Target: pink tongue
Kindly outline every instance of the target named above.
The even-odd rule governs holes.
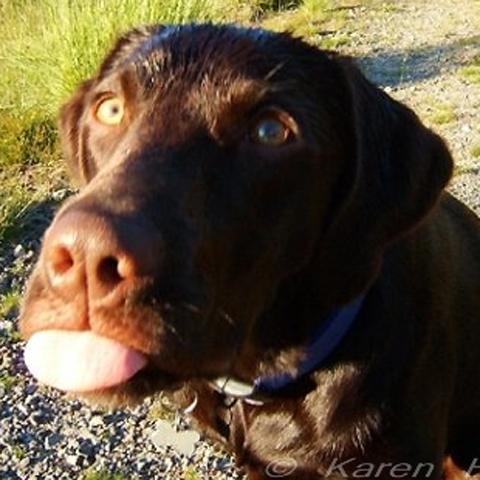
[[[86,392],[110,387],[126,381],[146,365],[146,357],[139,352],[120,343],[98,335],[90,331],[77,332],[62,330],[47,330],[36,333],[29,339],[24,353],[26,365],[30,371],[39,381],[64,391],[77,392]]]

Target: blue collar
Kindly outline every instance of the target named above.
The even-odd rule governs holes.
[[[358,316],[366,296],[362,295],[346,306],[335,310],[321,325],[308,346],[306,354],[295,375],[289,374],[282,374],[272,377],[260,377],[254,380],[253,385],[227,377],[220,377],[212,382],[213,388],[229,397],[242,399],[251,404],[263,404],[265,399],[283,389],[290,386],[301,378],[318,369],[327,358],[338,346],[350,330]]]

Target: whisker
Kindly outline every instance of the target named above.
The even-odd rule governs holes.
[[[218,309],[217,311],[221,317],[225,319],[231,326],[235,325],[235,322],[231,316],[226,312],[222,309]]]
[[[264,76],[264,80],[266,81],[271,80],[272,77],[280,70],[285,66],[286,62],[287,61],[284,61],[280,62],[274,67]]]
[[[183,304],[179,305],[188,311],[196,314],[200,314],[201,312],[201,308],[193,304],[189,303],[181,303]]]

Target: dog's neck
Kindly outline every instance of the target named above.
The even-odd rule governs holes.
[[[297,383],[319,368],[338,346],[348,333],[358,317],[366,296],[361,295],[347,305],[334,310],[327,319],[323,322],[305,347],[305,356],[298,366],[295,373],[288,372],[270,376],[259,376],[251,384],[231,377],[220,377],[211,382],[213,388],[227,397],[239,399],[255,405],[261,404],[284,393]]]

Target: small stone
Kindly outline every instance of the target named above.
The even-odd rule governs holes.
[[[30,384],[26,386],[25,391],[26,395],[33,395],[38,390],[38,386],[35,384]],[[37,403],[37,399],[34,399],[32,397],[32,400],[28,403],[34,403],[34,400],[35,400],[35,403]]]
[[[81,457],[78,455],[67,455],[65,458],[65,460],[69,465],[76,466],[80,465],[81,461]]]
[[[99,426],[103,426],[104,424],[104,422],[101,416],[95,415],[94,415],[89,422],[89,428],[97,427]]]
[[[163,461],[164,467],[165,465],[164,471],[167,472],[171,471],[174,466],[174,462],[172,458],[170,457],[165,457]]]
[[[70,193],[68,189],[60,189],[52,193],[52,198],[56,201],[60,201],[65,199],[69,194]]]
[[[84,440],[80,442],[79,452],[82,454],[88,457],[94,457],[96,453],[96,448],[94,444],[89,440]]]
[[[30,458],[28,457],[26,457],[22,459],[17,464],[19,469],[24,469],[28,467],[30,463]]]
[[[37,413],[33,415],[32,414],[31,419],[33,424],[37,426],[43,425],[47,420],[43,414],[41,413]]]
[[[55,446],[60,443],[63,439],[63,435],[56,433],[52,433],[52,434],[48,436],[45,440],[45,447],[47,448],[51,448]]]
[[[217,470],[224,470],[230,468],[232,465],[231,459],[230,459],[226,457],[222,457],[224,458],[219,458],[214,461],[214,468]]]

